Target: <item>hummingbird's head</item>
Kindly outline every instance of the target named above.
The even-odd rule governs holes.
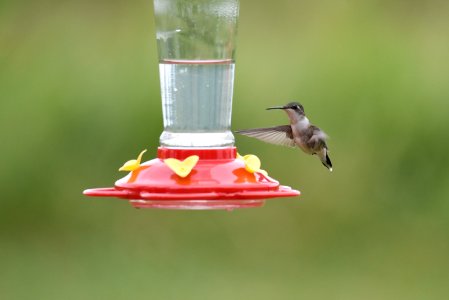
[[[295,120],[296,120],[300,117],[305,116],[304,108],[303,107],[300,103],[296,102],[291,102],[283,106],[279,106],[267,108],[267,110],[276,109],[281,109],[285,111],[289,116],[292,121]]]
[[[299,103],[297,102],[291,102],[286,105],[285,105],[283,109],[286,110],[291,110],[295,112],[296,114],[301,115],[305,115],[304,107]]]

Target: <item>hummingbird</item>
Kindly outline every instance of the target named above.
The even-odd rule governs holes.
[[[299,102],[291,102],[283,106],[268,107],[267,110],[280,109],[284,110],[287,114],[291,124],[265,128],[259,128],[236,131],[237,133],[264,141],[269,143],[291,147],[298,147],[304,152],[308,154],[315,155],[319,158],[323,165],[332,172],[332,164],[328,154],[328,148],[326,143],[327,135],[319,128],[311,124],[305,114],[304,108]]]

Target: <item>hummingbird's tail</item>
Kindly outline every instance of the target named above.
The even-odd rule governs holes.
[[[332,163],[329,157],[327,148],[323,148],[323,150],[320,154],[319,157],[323,165],[327,168],[332,172],[333,171],[332,167]]]

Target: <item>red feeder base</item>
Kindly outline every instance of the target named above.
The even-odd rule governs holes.
[[[207,149],[160,148],[158,150],[158,158],[142,163],[140,167],[116,182],[114,188],[101,188],[85,190],[84,194],[89,196],[104,197],[116,197],[128,200],[135,208],[191,209],[224,209],[231,210],[236,208],[257,207],[262,206],[265,200],[270,198],[299,196],[300,192],[289,187],[280,185],[279,182],[259,172],[251,173],[246,170],[244,161],[236,158],[236,147]],[[183,178],[174,173],[162,160],[169,158],[183,160],[192,155],[199,155],[199,160],[189,175]]]

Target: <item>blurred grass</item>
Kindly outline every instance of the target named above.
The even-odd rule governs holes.
[[[283,124],[287,118],[280,112],[267,112],[263,108],[296,99],[302,101],[311,120],[328,132],[335,170],[331,175],[316,160],[295,150],[268,145],[243,137],[236,137],[240,153],[256,153],[275,178],[302,191],[301,198],[269,201],[264,208],[229,212],[199,212],[136,210],[118,200],[84,198],[80,192],[87,187],[109,186],[120,176],[115,169],[143,148],[156,149],[162,127],[157,60],[151,1],[37,1],[0,1],[0,153],[2,168],[0,175],[0,294],[2,299],[142,299],[251,299],[445,299],[449,293],[449,204],[448,117],[449,109],[449,3],[445,1],[242,1],[238,43],[233,119],[233,129]]]

